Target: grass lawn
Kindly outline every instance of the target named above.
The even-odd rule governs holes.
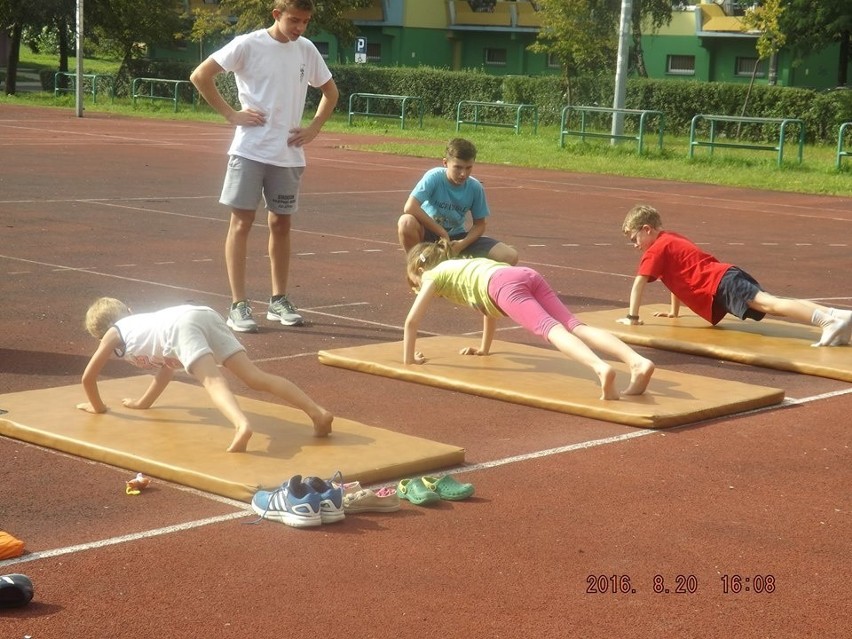
[[[835,167],[837,146],[806,145],[802,164],[797,163],[797,146],[788,142],[785,148],[783,166],[777,166],[776,152],[739,149],[716,149],[711,157],[707,148],[697,149],[692,160],[688,156],[688,138],[665,135],[663,149],[658,149],[653,135],[646,138],[644,155],[639,156],[633,141],[612,145],[605,139],[583,143],[574,138],[566,139],[565,148],[560,147],[558,126],[540,126],[535,134],[528,128],[517,134],[509,129],[463,125],[457,134],[454,120],[425,117],[422,130],[409,120],[405,130],[401,130],[397,120],[356,117],[351,126],[347,124],[347,106],[341,102],[335,115],[324,127],[327,132],[368,134],[376,140],[356,146],[360,150],[439,159],[449,138],[459,135],[471,139],[478,147],[478,162],[550,169],[574,172],[669,180],[795,192],[847,196],[852,195],[852,160],[847,159],[839,172]],[[129,98],[118,98],[111,102],[99,95],[97,104],[92,103],[91,93],[84,96],[85,110],[92,112],[107,112],[131,116],[222,122],[222,118],[203,103],[194,110],[184,103],[175,114],[171,103],[139,101],[134,108]],[[30,104],[60,108],[75,108],[74,96],[70,94],[54,97],[52,93],[22,92],[15,96],[0,95],[0,103]],[[56,57],[22,52],[21,68],[56,68]],[[86,58],[85,73],[113,73],[119,65],[115,62]],[[72,57],[68,65],[73,70],[75,62]]]
[[[37,73],[42,70],[58,70],[58,56],[53,54],[34,53],[26,46],[22,46],[20,53],[19,69]],[[92,58],[84,58],[84,73],[111,74],[116,73],[120,65],[119,61],[106,59]],[[76,56],[70,56],[68,62],[69,72],[76,69]]]

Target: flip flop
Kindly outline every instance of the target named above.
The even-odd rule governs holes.
[[[0,576],[0,608],[6,608],[21,607],[27,604],[32,600],[34,592],[32,581],[26,576],[22,574],[10,574]]]
[[[397,491],[400,498],[405,499],[416,505],[426,505],[440,501],[440,496],[435,492],[429,489],[420,477],[415,479],[404,479],[400,481],[397,487]]]
[[[456,501],[467,499],[474,494],[474,486],[469,483],[463,483],[459,482],[450,475],[446,475],[439,478],[434,476],[426,476],[422,477],[423,483],[443,500]]]

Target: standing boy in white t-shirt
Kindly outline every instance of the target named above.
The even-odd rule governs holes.
[[[189,77],[206,101],[230,123],[236,125],[220,202],[231,207],[230,225],[226,241],[225,254],[232,300],[227,319],[228,326],[237,332],[255,332],[259,329],[253,317],[246,292],[246,261],[248,237],[262,194],[268,211],[269,245],[272,290],[266,318],[287,325],[302,325],[303,319],[286,296],[289,272],[291,215],[297,211],[300,180],[306,163],[303,146],[313,140],[331,115],[338,101],[339,92],[328,68],[314,44],[302,36],[312,17],[314,8],[312,0],[275,0],[272,12],[274,23],[271,27],[239,36],[201,63]],[[222,72],[234,72],[241,107],[239,111],[233,109],[222,96],[215,83],[215,77]],[[301,125],[308,85],[318,88],[323,93],[315,115],[307,127]]]

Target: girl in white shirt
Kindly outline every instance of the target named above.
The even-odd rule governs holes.
[[[86,327],[89,333],[100,340],[100,344],[87,365],[81,381],[89,401],[77,405],[78,409],[97,414],[106,412],[107,408],[99,393],[97,379],[106,362],[114,356],[125,359],[137,367],[156,370],[152,383],[139,399],[123,399],[123,406],[134,409],[149,409],[172,379],[174,370],[184,368],[202,384],[216,406],[237,430],[227,452],[244,452],[253,433],[248,419],[241,409],[218,365],[224,366],[253,390],[266,391],[302,410],[312,419],[315,436],[324,437],[330,433],[333,416],[287,379],[262,371],[248,357],[243,346],[228,329],[223,318],[213,310],[203,306],[181,305],[150,313],[133,314],[123,302],[114,298],[104,297],[95,301],[86,312]]]

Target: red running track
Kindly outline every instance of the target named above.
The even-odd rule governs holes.
[[[364,137],[326,133],[312,143],[294,230],[291,296],[310,322],[299,330],[264,324],[259,334],[242,336],[251,356],[270,371],[288,376],[340,415],[367,424],[464,446],[468,463],[457,475],[477,485],[474,499],[426,510],[406,503],[400,513],[350,516],[343,523],[307,531],[255,519],[245,505],[159,481],[137,498],[123,494],[129,472],[0,437],[0,527],[27,542],[27,555],[0,563],[0,574],[23,572],[34,580],[37,597],[24,609],[0,611],[0,637],[42,639],[267,638],[572,637],[846,637],[850,625],[851,461],[849,419],[852,397],[848,383],[664,352],[646,351],[663,368],[786,389],[786,405],[662,432],[646,431],[321,366],[317,350],[398,339],[411,296],[405,287],[394,222],[411,187],[432,161],[357,151]],[[81,326],[84,309],[96,295],[114,294],[142,310],[190,300],[224,309],[228,301],[223,252],[228,213],[217,202],[231,130],[223,125],[122,118],[0,106],[0,275],[4,302],[0,314],[0,393],[77,383],[94,345]],[[628,207],[643,200],[659,207],[668,226],[695,238],[721,257],[748,268],[771,292],[852,307],[849,287],[852,199],[492,166],[482,157],[474,172],[485,184],[493,214],[488,233],[520,248],[522,262],[540,270],[576,312],[625,306],[637,257],[618,232]],[[446,334],[475,333],[481,324],[472,313],[448,305],[430,315],[423,330]],[[252,236],[248,288],[259,302],[269,295],[263,224]],[[498,338],[538,344],[535,339],[504,324]],[[112,377],[137,374],[117,361],[107,369]],[[648,301],[668,299],[659,286]]]

